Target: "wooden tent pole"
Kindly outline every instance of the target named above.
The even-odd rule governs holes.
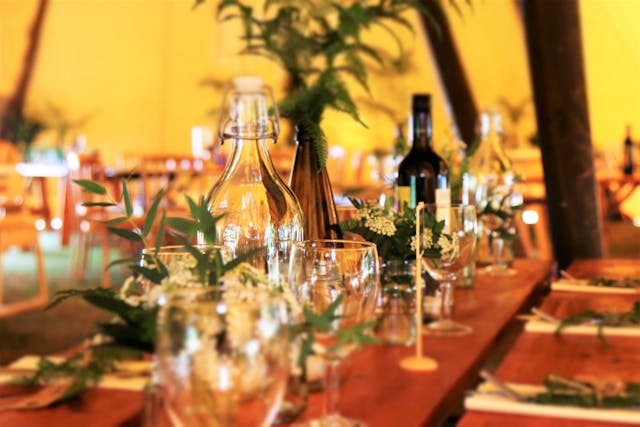
[[[451,107],[460,136],[468,146],[476,139],[475,131],[478,114],[471,90],[465,74],[463,65],[459,57],[447,18],[441,7],[434,7],[434,2],[427,0],[421,0],[424,6],[429,8],[433,22],[421,14],[423,26],[427,34],[432,53],[436,61],[438,71]]]
[[[560,268],[566,268],[573,259],[601,257],[603,253],[602,242],[602,222],[594,167],[582,50],[581,29],[577,0],[550,1],[544,0],[523,0],[522,5],[527,43],[529,63],[532,81],[545,181],[547,204],[549,214],[554,254]]]

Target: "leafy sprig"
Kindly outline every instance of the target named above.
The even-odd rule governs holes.
[[[294,326],[294,334],[300,334],[303,338],[300,354],[299,355],[298,364],[303,370],[305,367],[305,360],[314,352],[313,345],[316,341],[316,337],[317,333],[331,334],[337,339],[335,343],[326,350],[329,352],[337,352],[342,348],[348,345],[354,345],[358,348],[365,344],[374,344],[380,342],[377,338],[370,334],[375,325],[376,321],[361,323],[348,328],[336,328],[335,324],[341,317],[338,312],[343,300],[344,296],[340,295],[321,313],[316,313],[308,306],[303,307],[303,313],[304,321]]]
[[[368,43],[364,34],[375,27],[382,28],[395,43],[399,59],[405,54],[398,32],[402,28],[414,33],[414,29],[405,16],[405,11],[416,10],[425,15],[433,25],[434,21],[429,11],[429,7],[440,7],[438,2],[422,2],[418,0],[362,0],[351,2],[332,0],[265,0],[261,12],[243,0],[223,0],[218,4],[217,13],[221,21],[239,21],[242,27],[245,46],[241,53],[266,57],[281,66],[289,77],[286,97],[279,104],[281,116],[288,118],[315,141],[321,169],[325,166],[327,155],[327,140],[320,126],[324,112],[328,108],[348,114],[356,121],[366,126],[359,116],[357,105],[348,90],[347,79],[353,79],[369,93],[367,61],[385,65],[385,56],[379,47]],[[456,0],[448,1],[459,10]],[[194,7],[206,1],[195,0]]]
[[[636,288],[640,287],[640,279],[635,279],[626,277],[624,278],[616,279],[601,277],[590,278],[587,284],[589,286],[601,287],[622,288]]]
[[[578,379],[566,377],[556,374],[551,374],[544,379],[545,390],[528,399],[532,403],[551,405],[576,406],[580,407],[625,408],[636,407],[640,405],[640,382],[617,382]]]
[[[606,339],[604,335],[604,327],[615,327],[636,326],[640,325],[640,301],[636,301],[628,312],[600,312],[593,310],[585,310],[578,314],[564,318],[557,327],[555,333],[560,335],[563,330],[570,326],[589,324],[593,324],[597,326],[597,335],[601,342],[606,343]]]

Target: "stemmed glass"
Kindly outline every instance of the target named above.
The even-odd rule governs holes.
[[[338,303],[336,312],[339,316],[333,325],[334,329],[348,328],[373,319],[379,290],[379,268],[377,252],[375,244],[367,242],[342,240],[311,240],[302,242],[294,242],[291,251],[289,274],[289,282],[297,299],[316,314],[320,314],[332,304]],[[324,414],[321,418],[296,425],[311,427],[329,426],[334,427],[363,425],[363,423],[340,415],[337,408],[339,397],[339,368],[341,360],[354,350],[352,346],[337,348],[333,347],[338,341],[336,336],[330,333],[316,335],[316,341],[324,345],[327,350],[322,354],[325,364],[324,393],[325,391]]]
[[[159,312],[156,353],[165,413],[173,425],[212,427],[252,427],[266,425],[273,420],[285,390],[289,369],[289,338],[286,309],[281,301],[253,301],[249,298],[242,301],[230,301],[220,297],[220,293],[209,288],[181,288],[171,293]]]
[[[489,234],[490,249],[491,257],[491,264],[484,268],[484,272],[493,276],[507,276],[515,274],[515,270],[509,267],[503,256],[505,248],[505,240],[502,235],[504,231],[509,229],[512,225],[512,218],[514,209],[522,206],[522,196],[515,185],[513,176],[508,175],[502,183],[491,179],[480,193],[484,193],[478,202],[479,216],[483,226]]]
[[[426,204],[424,209],[422,234],[421,239],[426,249],[435,249],[439,251],[441,257],[437,258],[430,255],[430,251],[425,252],[428,256],[423,256],[423,264],[429,273],[440,285],[440,315],[438,320],[425,326],[425,332],[441,335],[463,335],[471,332],[471,327],[457,323],[452,320],[454,305],[454,296],[453,283],[460,272],[474,252],[476,241],[476,211],[474,206],[466,205],[454,205],[442,207],[435,204]],[[439,235],[434,234],[431,226],[435,221],[442,221],[444,225]]]

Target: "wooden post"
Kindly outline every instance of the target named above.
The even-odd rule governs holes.
[[[29,33],[29,43],[23,59],[22,69],[14,92],[8,101],[6,106],[5,111],[0,111],[0,115],[14,120],[22,116],[28,89],[34,71],[37,52],[39,47],[44,24],[44,19],[49,4],[49,0],[39,0],[38,6],[32,26]],[[4,120],[0,122],[0,139],[8,139],[11,135],[12,130],[9,128],[11,120]]]
[[[440,78],[443,83],[445,91],[449,101],[460,136],[468,146],[476,139],[475,130],[478,114],[470,87],[465,75],[464,69],[459,57],[446,15],[440,6],[431,1],[422,0],[423,5],[429,9],[432,20],[422,15],[422,23],[427,34],[432,53],[437,65]]]
[[[593,159],[581,40],[581,28],[577,0],[550,1],[544,0],[522,0],[530,69],[532,81],[544,173],[547,200],[554,254],[560,268],[566,268],[573,259],[586,258],[598,258],[602,256],[602,226]]]

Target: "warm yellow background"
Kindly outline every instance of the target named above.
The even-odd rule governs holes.
[[[190,128],[195,125],[215,126],[215,119],[207,113],[220,104],[220,93],[200,85],[202,79],[212,77],[224,81],[235,75],[259,73],[278,91],[284,81],[280,71],[268,61],[235,55],[240,46],[237,28],[215,22],[213,1],[192,11],[192,0],[51,0],[27,105],[28,113],[46,120],[51,118],[52,106],[62,111],[69,122],[77,123],[64,142],[68,147],[75,133],[87,135],[88,146],[101,151],[108,162],[115,162],[124,154],[164,151],[188,152],[190,148]],[[615,152],[620,148],[625,124],[630,123],[640,136],[640,56],[640,1],[585,0],[580,2],[593,142],[597,148],[609,147]],[[464,7],[463,16],[450,13],[452,26],[478,108],[498,105],[501,97],[510,105],[525,104],[525,113],[517,128],[518,137],[524,142],[535,130],[535,124],[523,31],[515,0],[484,0],[473,2],[472,9]],[[417,18],[410,16],[418,31],[401,33],[413,65],[412,71],[401,76],[372,72],[372,99],[394,110],[397,117],[408,116],[410,94],[417,91],[434,93],[434,124],[438,144],[442,144],[450,130],[448,109]],[[0,100],[10,95],[16,82],[27,40],[27,34],[37,6],[37,0],[0,0]],[[370,108],[362,107],[362,115],[370,129],[362,128],[341,114],[329,113],[324,126],[331,144],[345,146],[350,153],[390,148],[395,123],[390,116]],[[55,132],[46,132],[37,141],[39,146],[55,145]],[[375,31],[368,36],[377,43],[392,47],[389,37]],[[367,96],[363,91],[355,90],[358,97]],[[506,120],[505,125],[513,131],[514,125]]]

